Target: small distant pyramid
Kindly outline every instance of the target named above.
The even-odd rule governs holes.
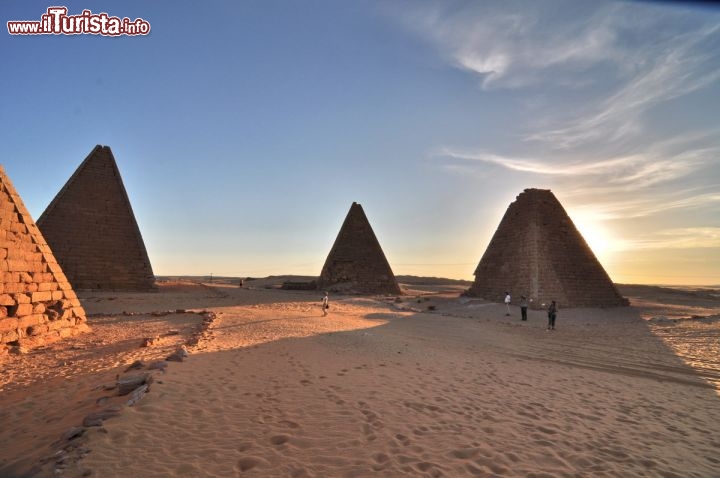
[[[47,244],[6,174],[0,165],[0,288],[0,347],[10,344],[37,345],[90,330],[86,323],[85,312]]]
[[[530,307],[539,307],[554,300],[562,307],[608,307],[628,305],[628,301],[621,296],[605,271],[559,202],[550,190],[534,189],[525,189],[509,207],[475,271],[475,281],[465,295],[501,302],[506,291],[510,292],[514,302],[519,301],[521,294],[533,300]]]
[[[354,202],[349,211],[323,267],[318,283],[318,288],[343,292],[369,294],[401,294],[400,288],[378,241],[360,204]]]
[[[144,243],[112,152],[109,147],[97,145],[81,164],[36,222],[75,289],[150,290],[155,289],[154,276]]]

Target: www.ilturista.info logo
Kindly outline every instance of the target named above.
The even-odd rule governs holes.
[[[8,32],[12,35],[45,35],[49,34],[60,35],[90,34],[111,36],[130,35],[147,35],[150,31],[150,23],[140,18],[132,21],[126,17],[122,19],[105,13],[94,14],[89,10],[84,10],[80,15],[67,15],[67,7],[49,7],[46,14],[42,15],[40,21],[7,21]]]

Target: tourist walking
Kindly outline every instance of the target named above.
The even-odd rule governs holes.
[[[527,321],[527,316],[528,302],[527,298],[523,295],[522,295],[520,300],[521,316],[521,320],[523,321]]]
[[[557,312],[557,306],[555,301],[553,300],[548,308],[548,330],[555,330],[555,324]]]
[[[327,316],[329,307],[329,301],[328,292],[324,292],[324,296],[322,299],[322,304],[323,316]]]
[[[509,306],[511,301],[511,297],[509,292],[505,292],[505,295],[504,302],[506,306],[506,316],[510,316],[510,310]]]

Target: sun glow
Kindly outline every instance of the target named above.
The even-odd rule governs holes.
[[[607,263],[610,259],[615,248],[616,241],[608,230],[600,225],[597,221],[589,220],[580,217],[578,218],[573,218],[573,222],[580,233],[595,255],[601,263]]]

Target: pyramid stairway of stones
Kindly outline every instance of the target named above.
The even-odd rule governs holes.
[[[360,204],[354,202],[349,211],[327,258],[318,281],[318,288],[322,290],[328,290],[348,293],[401,295],[400,288],[380,245]]]
[[[628,305],[628,300],[622,297],[558,200],[550,190],[536,189],[525,189],[508,208],[501,222],[474,273],[475,281],[465,295],[501,302],[507,290],[516,303],[522,294],[532,300],[531,307],[539,308],[553,300],[561,307],[611,307]]]
[[[11,345],[37,345],[89,331],[84,310],[52,252],[2,167],[0,167],[0,347]]]
[[[113,154],[109,147],[98,145],[89,154],[42,214],[37,223],[74,289],[147,291],[155,288],[154,276],[143,240]]]

